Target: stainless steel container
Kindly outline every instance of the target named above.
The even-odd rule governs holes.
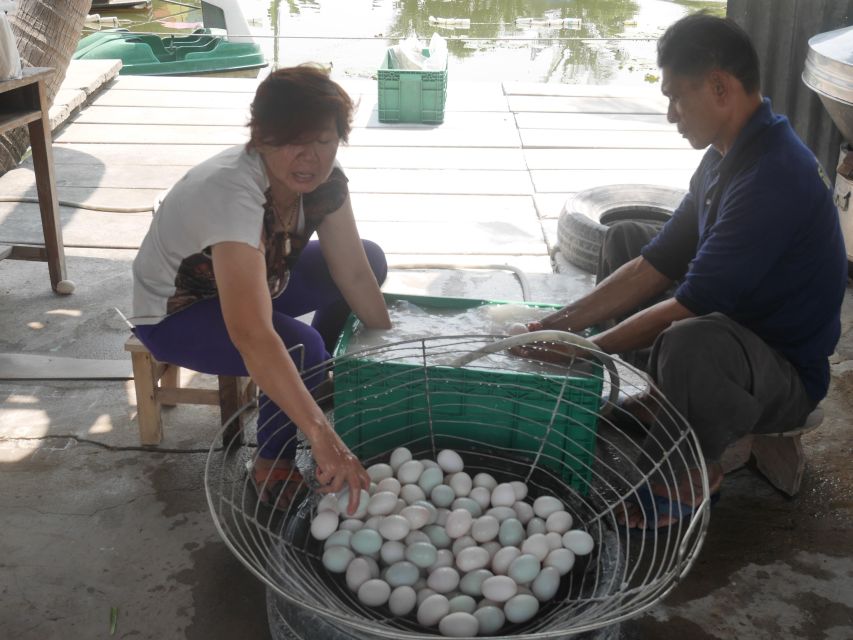
[[[853,26],[816,35],[809,40],[809,48],[802,76],[803,82],[818,95],[822,103],[848,144],[842,145],[835,188],[835,202],[838,207],[849,261],[853,261],[853,204],[850,200],[853,189],[853,152],[848,145],[853,144]]]

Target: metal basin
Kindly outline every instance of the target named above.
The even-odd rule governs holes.
[[[814,36],[809,40],[809,49],[806,59],[802,79],[807,86],[818,94],[824,106],[846,141],[853,141],[853,25]]]

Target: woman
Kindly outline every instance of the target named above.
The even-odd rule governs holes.
[[[353,106],[349,96],[319,68],[305,65],[275,71],[259,85],[251,107],[250,142],[227,150],[191,169],[169,192],[156,213],[133,265],[135,333],[157,359],[206,373],[221,375],[250,375],[261,390],[257,451],[251,476],[262,500],[277,508],[286,508],[301,480],[293,466],[296,426],[305,434],[317,465],[317,479],[327,492],[350,488],[350,511],[354,509],[360,489],[370,486],[366,471],[332,429],[310,392],[325,376],[322,370],[304,381],[287,348],[302,344],[299,361],[308,372],[328,358],[350,308],[368,328],[390,328],[389,317],[379,287],[388,269],[380,247],[359,238],[349,198],[346,177],[335,159],[339,143],[348,139]],[[310,326],[295,318],[311,311],[315,312]],[[319,240],[308,240],[316,229]]]

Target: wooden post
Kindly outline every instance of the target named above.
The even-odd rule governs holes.
[[[131,354],[137,400],[137,415],[139,424],[140,440],[142,445],[156,445],[160,443],[162,438],[162,424],[160,408],[160,402],[157,396],[156,382],[156,373],[157,363],[148,351],[133,351]]]

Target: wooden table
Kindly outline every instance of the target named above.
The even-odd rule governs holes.
[[[0,134],[24,125],[28,125],[34,167],[34,171],[44,237],[44,246],[20,245],[11,245],[0,246],[0,259],[47,261],[52,289],[57,293],[70,294],[75,286],[67,277],[58,202],[55,184],[50,121],[45,82],[55,70],[51,68],[33,67],[24,69],[22,78],[0,82]]]

